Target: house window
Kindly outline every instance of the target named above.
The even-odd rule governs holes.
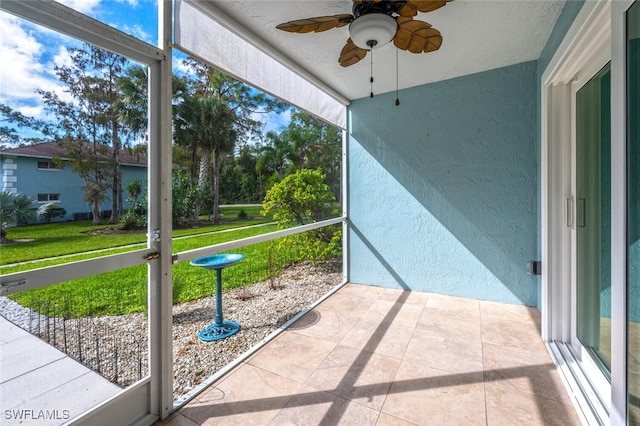
[[[38,194],[37,197],[37,201],[40,202],[53,202],[58,201],[60,200],[59,195],[60,194]]]
[[[38,161],[38,165],[37,166],[39,170],[51,170],[49,169],[55,170],[59,170],[59,169],[55,164],[54,162],[50,161]]]

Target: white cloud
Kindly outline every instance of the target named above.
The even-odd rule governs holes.
[[[35,117],[40,118],[45,116],[46,114],[44,110],[44,105],[36,105],[34,106],[21,106],[17,108],[17,112],[18,111],[24,115],[30,117]]]
[[[66,46],[58,46],[58,52],[53,56],[52,61],[53,65],[61,67],[62,66],[72,66],[73,62],[69,53]]]
[[[0,55],[4,64],[0,72],[0,99],[30,99],[34,98],[33,88],[38,87],[38,82],[42,79],[43,67],[40,63],[40,58],[45,49],[34,36],[21,25],[19,19],[5,13],[0,13]]]
[[[289,108],[283,112],[278,114],[274,113],[269,114],[262,120],[265,126],[263,132],[274,131],[278,133],[285,127],[288,125],[291,120],[291,109]]]
[[[91,14],[94,10],[101,2],[101,0],[56,0],[59,2],[79,12],[86,14]]]
[[[153,45],[155,45],[156,42],[155,38],[157,37],[152,37],[148,32],[144,30],[142,26],[138,24],[134,24],[133,26],[128,25],[124,25],[119,29],[122,31],[137,38]],[[115,27],[117,25],[112,25]]]
[[[3,66],[0,70],[0,102],[7,104],[26,115],[38,118],[43,118],[44,110],[40,95],[34,92],[37,88],[46,91],[55,91],[62,97],[69,96],[62,92],[60,84],[53,71],[54,64],[61,64],[65,62],[66,49],[62,46],[58,47],[58,52],[54,55],[37,39],[42,36],[39,27],[11,15],[0,11],[0,55],[3,59]],[[46,37],[49,43],[53,38],[47,32]]]
[[[135,8],[139,5],[139,1],[137,0],[115,0],[119,3],[124,3],[129,4],[131,7]]]

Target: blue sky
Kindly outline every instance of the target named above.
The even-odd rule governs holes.
[[[34,90],[55,91],[61,98],[66,97],[54,73],[54,66],[69,63],[66,47],[79,46],[80,42],[0,11],[0,55],[3,59],[0,71],[0,103],[6,104],[28,116],[43,118],[45,113],[39,96]],[[158,16],[157,0],[58,0],[63,4],[147,42],[157,46]],[[288,122],[289,112],[280,116],[269,117],[265,122],[265,130],[276,130]],[[181,65],[179,52],[174,61],[174,69],[179,69]]]

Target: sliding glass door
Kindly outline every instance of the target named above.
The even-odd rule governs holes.
[[[576,310],[576,341],[574,347],[582,359],[589,357],[606,377],[610,378],[611,356],[611,167],[611,112],[610,99],[611,77],[610,66],[608,63],[576,92],[576,151],[575,155],[576,169],[576,220],[575,224],[576,240]]]

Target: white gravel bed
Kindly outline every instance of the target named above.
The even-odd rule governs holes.
[[[211,342],[203,342],[198,339],[198,331],[215,321],[215,295],[173,306],[173,330],[174,399],[178,399],[264,339],[293,317],[341,283],[342,277],[342,264],[337,260],[314,265],[307,262],[289,267],[276,278],[223,293],[223,319],[238,322],[242,328],[237,334],[222,340]],[[31,331],[37,334],[32,323],[36,316],[39,320],[41,337],[86,365],[98,371],[112,381],[128,386],[147,374],[147,316],[141,313],[126,315],[71,319],[48,318],[36,314],[5,298],[0,298],[0,314],[26,329],[31,317]]]

